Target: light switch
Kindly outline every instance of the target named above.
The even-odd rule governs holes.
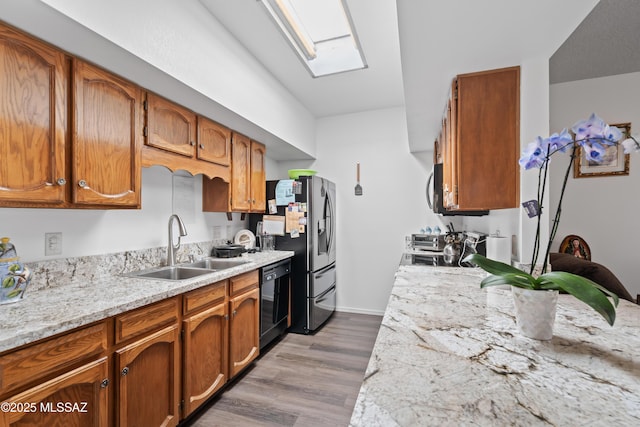
[[[45,233],[45,256],[58,255],[62,254],[62,232],[52,232],[50,233]]]

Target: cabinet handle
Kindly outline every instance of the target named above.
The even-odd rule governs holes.
[[[203,144],[199,144],[199,148],[202,150],[205,148]]]
[[[88,186],[86,181],[84,180],[79,180],[78,183],[79,187],[83,188],[87,188]]]
[[[108,379],[104,379],[101,383],[100,386],[101,388],[105,388],[109,385],[109,381]]]
[[[128,367],[124,367],[121,372],[121,376],[126,376],[128,374],[129,370],[129,368]]]
[[[62,186],[66,184],[66,179],[64,178],[58,178],[56,182],[57,182],[58,185]]]
[[[193,146],[197,145],[196,144],[195,141],[190,141],[190,145]]]
[[[233,317],[235,317],[237,314],[237,310],[233,310],[232,315],[233,313]]]
[[[229,315],[227,314],[225,314],[224,319],[227,320],[229,319]]]

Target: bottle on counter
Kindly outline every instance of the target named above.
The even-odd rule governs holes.
[[[27,286],[31,278],[31,274],[27,267],[20,263],[15,246],[11,243],[9,237],[4,237],[0,239],[0,304],[12,303],[22,299]]]

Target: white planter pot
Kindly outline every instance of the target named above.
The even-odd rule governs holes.
[[[523,335],[527,337],[539,340],[550,340],[553,335],[553,328],[555,320],[558,292],[554,290],[534,290],[519,288],[512,285],[512,294],[514,299],[516,320],[518,331]]]

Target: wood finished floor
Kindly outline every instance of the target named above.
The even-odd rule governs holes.
[[[313,335],[287,334],[261,357],[242,377],[228,388],[202,412],[188,424],[193,427],[274,426],[348,426],[351,416],[382,318],[377,316],[336,312],[320,331]]]

